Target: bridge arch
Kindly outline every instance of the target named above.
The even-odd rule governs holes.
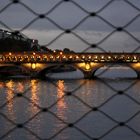
[[[29,75],[29,71],[24,67],[20,65],[13,64],[9,64],[7,65],[0,65],[0,75],[3,77],[7,76],[20,75]]]
[[[90,79],[92,79],[99,76],[96,76],[96,72],[101,68],[105,66],[110,67],[115,67],[115,66],[113,63],[112,66],[110,66],[111,64],[110,65],[106,63],[98,63],[90,64],[90,68],[88,71],[85,67],[86,64],[82,63],[76,63],[74,64],[60,64],[62,65],[58,64],[54,64],[48,65],[38,72],[38,76],[40,77],[44,77],[47,73],[50,73],[56,72],[54,71],[55,69],[56,71],[57,72],[55,73],[59,72],[60,67],[62,66],[71,67],[73,67],[76,71],[77,69],[83,73],[84,77],[85,78]],[[136,70],[130,65],[121,65],[124,66],[131,67],[129,68],[133,70],[137,73],[135,74],[138,74]],[[58,71],[57,71],[56,69],[58,68]]]
[[[68,72],[76,71],[76,73],[78,69],[82,74],[83,72],[80,68],[73,64],[67,64],[69,65],[63,64],[59,65],[61,64],[52,64],[50,65],[46,65],[46,67],[45,67],[38,72],[37,75],[38,77],[43,78],[49,73],[57,73],[61,72],[59,73]]]
[[[127,65],[136,72],[137,76],[137,78],[140,78],[140,63],[131,63]]]
[[[104,65],[103,65],[99,67],[95,70],[92,72],[92,77],[99,77],[103,75],[107,75],[105,74],[109,75],[107,74],[112,73],[112,76],[110,77],[118,77],[118,75],[122,76],[123,77],[129,77],[127,78],[131,77],[135,77],[140,78],[140,71],[139,71],[136,69],[130,64],[124,64],[119,66],[121,67],[117,69],[117,65],[119,64],[115,64],[109,65],[111,64],[106,64]],[[128,69],[127,70],[127,72],[125,75],[124,72],[126,72],[124,68]],[[105,67],[102,71],[101,69],[105,66]],[[116,69],[111,69],[114,68],[115,68],[116,66]],[[121,71],[122,73],[119,72]],[[115,72],[115,76],[114,74]],[[131,75],[133,76],[130,76]]]
[[[44,67],[44,68],[37,73],[37,76],[42,77],[42,78],[45,77],[46,74],[51,72],[52,70],[53,69],[57,67],[57,63],[56,65],[52,65]]]
[[[94,74],[100,67],[104,65],[105,64],[98,64],[100,63],[94,64],[90,64],[90,66],[91,68],[87,70],[86,68],[86,64],[84,63],[79,63],[67,64],[63,63],[65,64],[52,64],[44,66],[43,69],[39,70],[37,74],[38,77],[42,77],[42,78],[46,76],[47,73],[51,73],[55,72],[54,70],[57,68],[58,68],[58,71],[56,70],[56,74],[58,72],[59,72],[59,68],[60,69],[61,69],[61,67],[65,66],[69,68],[70,66],[70,69],[77,70],[78,70],[83,74],[84,78],[89,79],[94,78]],[[66,72],[65,69],[64,72]],[[64,71],[62,71],[60,70],[62,72]]]

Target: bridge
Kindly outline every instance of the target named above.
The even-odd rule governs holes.
[[[4,53],[0,53],[0,69],[4,67],[9,67],[16,66],[22,68],[22,70],[28,72],[30,75],[43,76],[47,73],[51,72],[51,68],[58,68],[61,66],[70,66],[80,70],[84,75],[84,78],[94,78],[95,72],[100,68],[104,66],[118,64],[123,66],[127,66],[134,70],[136,73],[138,78],[140,78],[140,54],[138,53],[67,53],[61,52],[57,53],[55,52],[51,53],[39,52],[6,52]]]

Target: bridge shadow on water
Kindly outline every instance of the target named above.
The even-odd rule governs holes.
[[[82,71],[81,71],[77,68],[70,66],[63,65],[59,66],[53,66],[43,70],[41,74],[37,75],[30,75],[26,70],[19,66],[6,66],[0,67],[0,77],[3,78],[35,78],[44,80],[55,79],[75,79],[84,79],[84,75]],[[112,66],[105,66],[98,69],[93,73],[94,75],[89,79],[104,78],[112,79],[116,79],[123,78],[121,79],[132,78],[137,78],[137,75],[135,71],[129,67],[125,66],[114,65]]]

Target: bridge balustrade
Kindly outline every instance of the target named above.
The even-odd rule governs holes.
[[[7,54],[1,54],[0,57],[0,62],[7,63],[18,62],[23,63],[27,62],[32,63],[32,62],[37,63],[46,63],[67,62],[75,63],[82,62],[87,62],[104,63],[117,63],[115,62],[129,63],[131,62],[136,63],[140,61],[140,58],[138,54],[105,54],[106,55],[102,54],[81,54],[77,53],[71,54],[62,54],[64,55],[56,54],[51,54],[37,53],[39,54],[29,53],[24,54],[16,53],[18,54],[14,53],[14,54],[9,53]]]

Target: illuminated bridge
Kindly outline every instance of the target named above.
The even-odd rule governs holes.
[[[12,67],[14,66],[22,68],[23,71],[28,73],[32,75],[43,76],[47,73],[51,72],[51,68],[58,68],[58,70],[60,66],[71,67],[78,69],[83,72],[85,78],[93,78],[96,71],[100,68],[104,66],[117,64],[130,67],[131,68],[136,72],[138,78],[140,78],[140,54],[138,53],[66,53],[62,52],[56,53],[57,52],[52,53],[36,52],[12,52],[0,53],[0,70],[4,67]]]

